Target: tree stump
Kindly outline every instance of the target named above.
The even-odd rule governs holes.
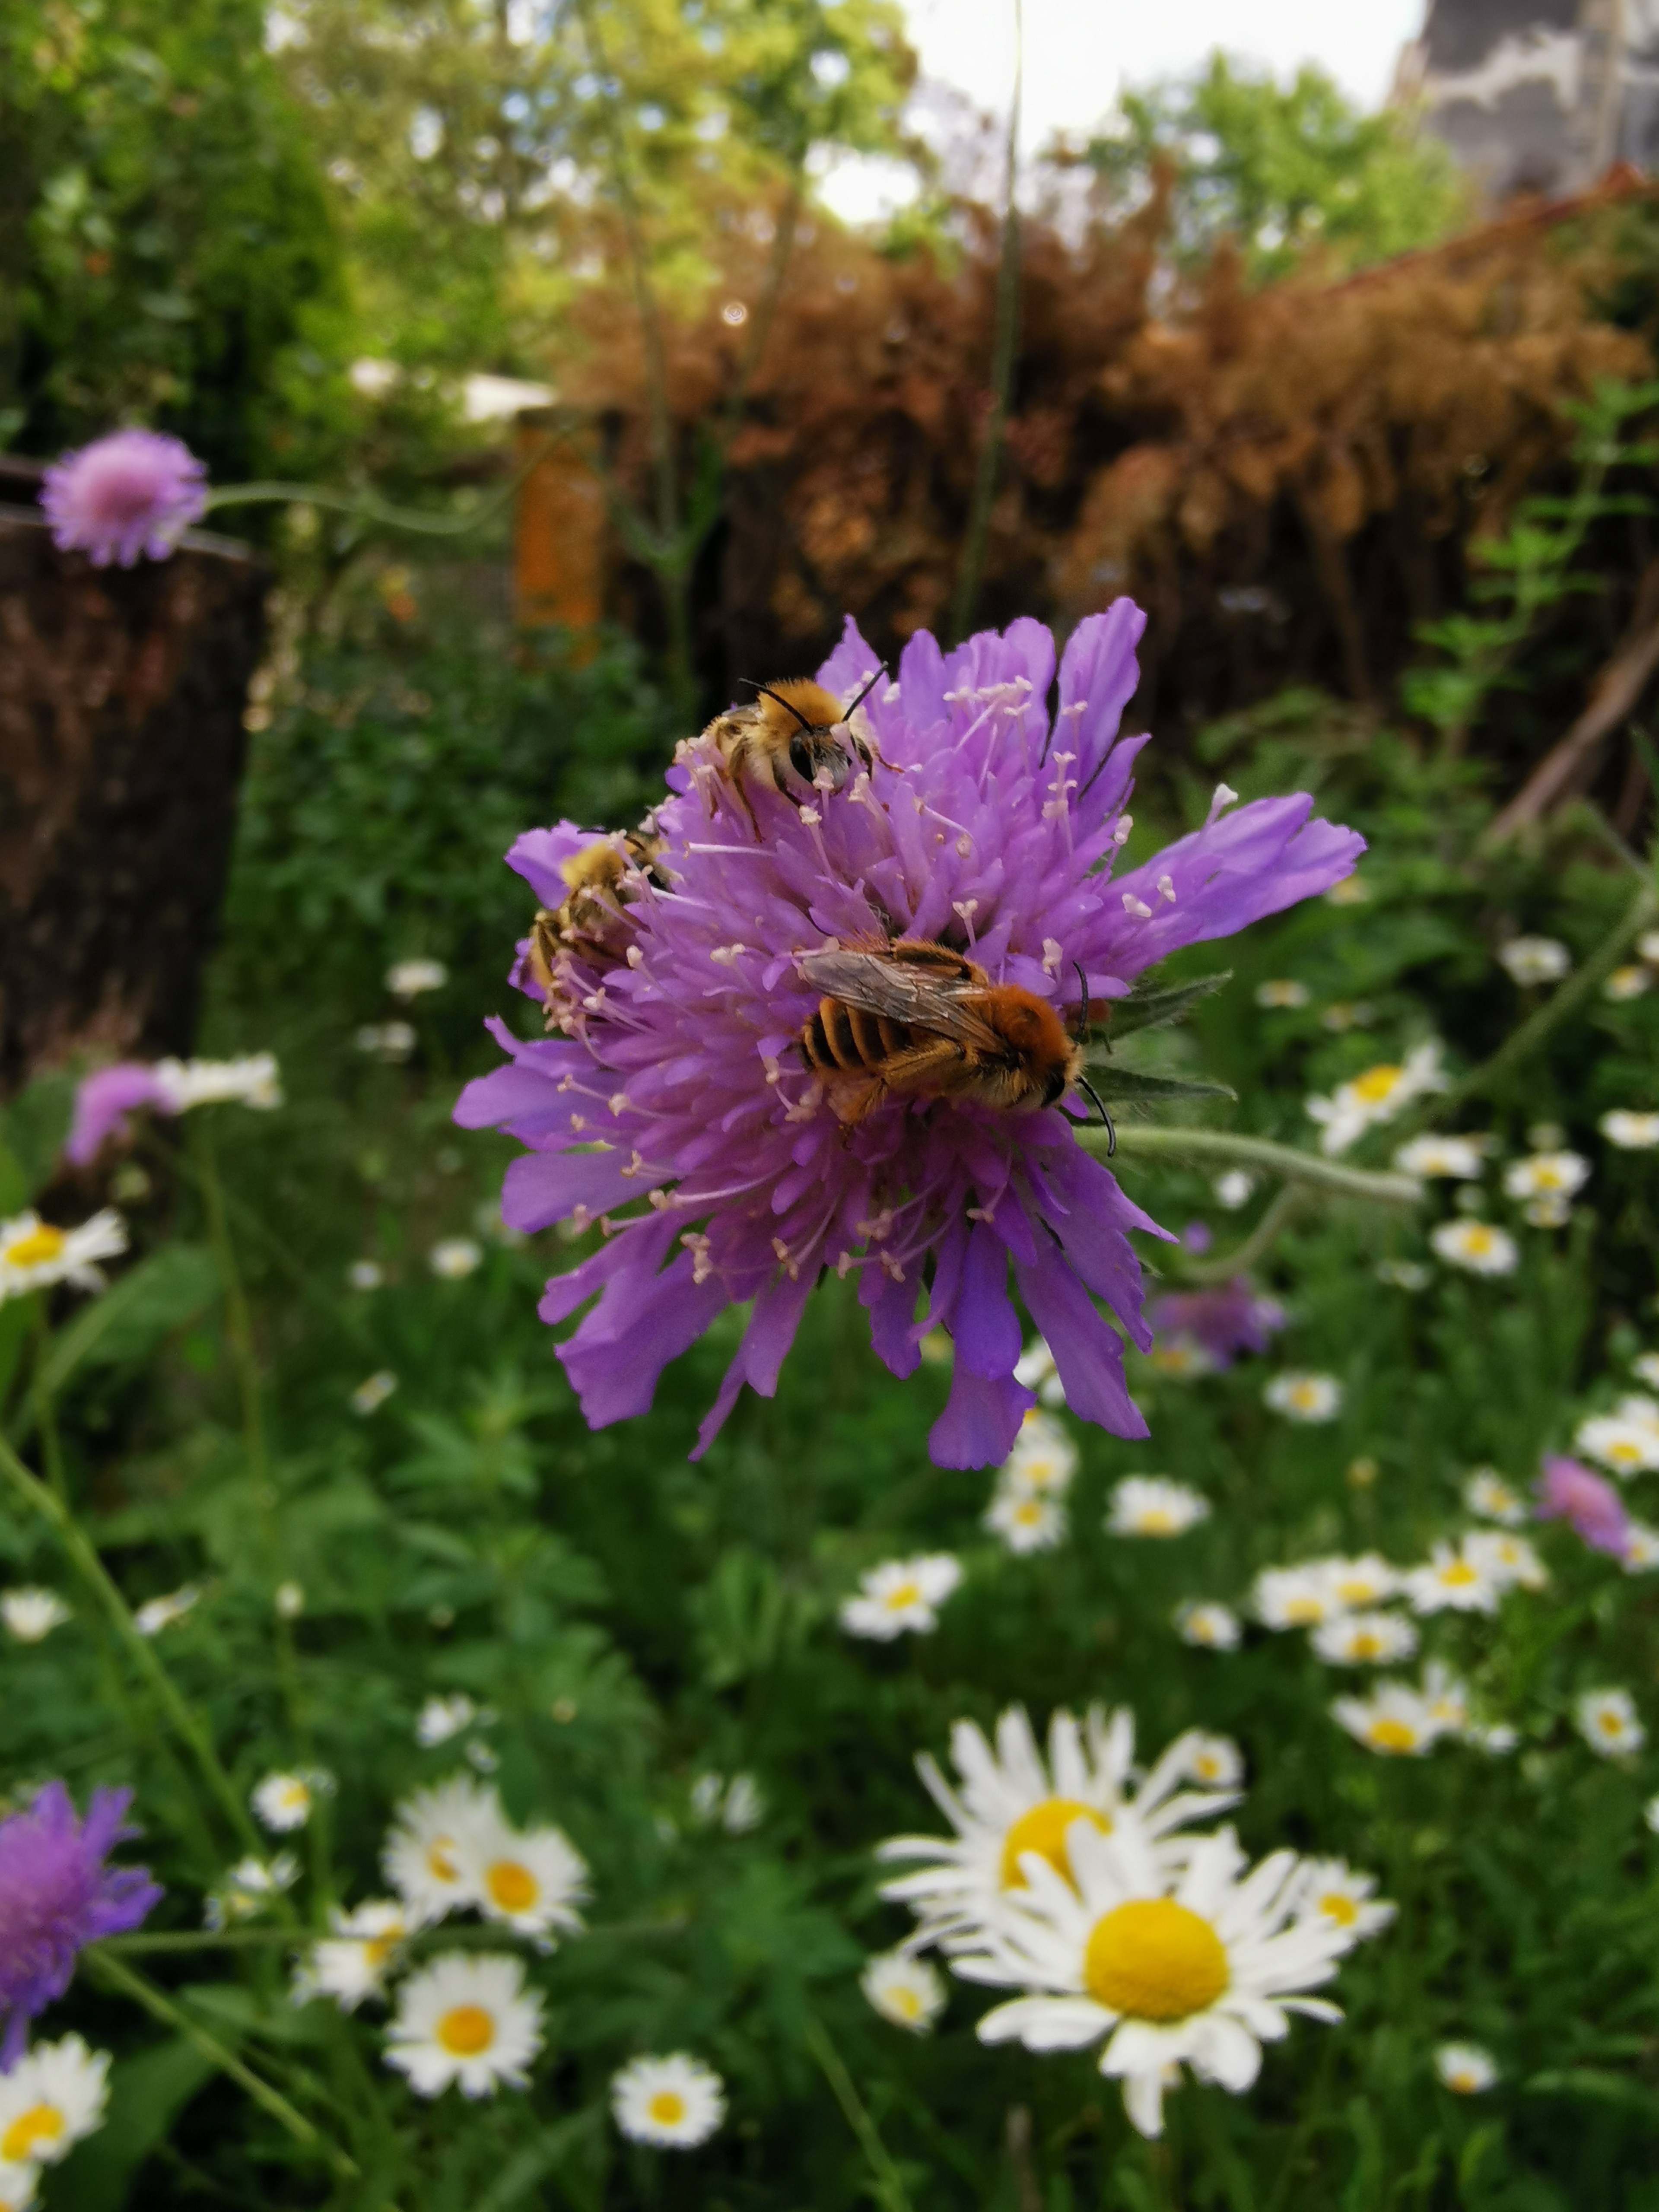
[[[243,720],[247,687],[260,651],[265,572],[246,547],[204,533],[189,533],[172,559],[96,570],[81,555],[59,553],[36,510],[0,504],[0,1097],[79,1054],[102,1059],[189,1052],[204,962],[214,939],[230,855],[246,745]]]

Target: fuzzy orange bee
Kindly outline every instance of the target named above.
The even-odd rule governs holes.
[[[853,716],[885,670],[879,666],[845,708],[825,687],[812,679],[797,678],[762,684],[748,678],[757,695],[753,702],[728,709],[709,723],[696,744],[713,743],[722,775],[733,785],[758,837],[758,827],[743,784],[750,779],[803,805],[819,789],[840,792],[854,773],[854,762],[867,770],[879,756],[866,735],[854,726]],[[676,757],[683,759],[690,748],[683,744]]]

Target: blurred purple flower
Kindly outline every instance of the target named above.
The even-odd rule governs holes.
[[[1241,1352],[1266,1352],[1272,1335],[1286,1325],[1285,1310],[1274,1300],[1255,1293],[1242,1276],[1225,1286],[1159,1296],[1149,1307],[1147,1319],[1159,1337],[1188,1342],[1200,1347],[1214,1367],[1226,1368]]]
[[[1546,1455],[1542,1461],[1543,1473],[1537,1488],[1536,1518],[1565,1520],[1588,1547],[1621,1559],[1628,1549],[1628,1520],[1620,1495],[1612,1485],[1575,1460],[1561,1455]]]
[[[615,963],[562,957],[556,979],[573,1034],[530,1043],[493,1024],[513,1063],[468,1085],[455,1112],[464,1127],[501,1126],[532,1149],[507,1171],[502,1213],[520,1229],[602,1223],[601,1249],[547,1286],[539,1313],[555,1324],[599,1297],[559,1354],[592,1427],[643,1413],[661,1371],[732,1302],[755,1301],[744,1339],[697,1441],[706,1450],[745,1382],[771,1395],[812,1285],[824,1267],[857,1275],[876,1352],[898,1376],[915,1371],[923,1336],[943,1327],[955,1340],[951,1394],[929,1442],[938,1464],[975,1467],[1006,1459],[1032,1396],[1012,1375],[1023,1340],[1007,1273],[1051,1351],[1072,1412],[1127,1437],[1147,1433],[1124,1383],[1121,1342],[1092,1302],[1102,1298],[1135,1344],[1149,1346],[1132,1228],[1164,1236],[1076,1139],[1065,1111],[1001,1115],[969,1103],[889,1101],[850,1130],[837,1120],[796,1048],[817,996],[796,969],[796,952],[899,934],[951,943],[1001,981],[1074,1006],[1078,963],[1098,1005],[1175,947],[1235,931],[1346,877],[1364,844],[1354,832],[1310,818],[1305,794],[1237,806],[1219,789],[1206,826],[1114,881],[1134,759],[1146,738],[1115,739],[1121,711],[1136,687],[1140,611],[1122,600],[1078,626],[1059,670],[1059,714],[1048,722],[1054,641],[1034,620],[977,635],[947,657],[925,631],[907,645],[897,682],[877,687],[866,707],[884,761],[809,807],[750,786],[759,839],[739,796],[699,754],[669,772],[670,798],[654,811],[668,890],[641,879],[630,892]],[[507,857],[550,907],[567,895],[559,867],[595,835],[568,823],[522,836]],[[844,699],[878,667],[852,621],[819,679]]]
[[[64,1147],[66,1158],[76,1166],[88,1165],[111,1133],[127,1133],[126,1115],[137,1107],[148,1105],[168,1114],[176,1110],[172,1092],[153,1067],[137,1062],[120,1062],[99,1070],[82,1079],[76,1090],[70,1132]]]
[[[94,566],[134,566],[142,555],[159,561],[171,555],[185,530],[206,511],[205,467],[177,437],[141,429],[125,429],[110,434],[64,456],[46,471],[40,501],[58,549],[84,550]]]
[[[138,1832],[123,1824],[131,1791],[108,1788],[94,1790],[84,1820],[78,1820],[64,1784],[54,1779],[42,1788],[27,1809],[0,1822],[0,2016],[6,2023],[0,2070],[8,2070],[23,2050],[29,2020],[68,1989],[79,1949],[95,1939],[137,1926],[163,1893],[143,1868],[112,1868],[104,1863],[114,1844]]]

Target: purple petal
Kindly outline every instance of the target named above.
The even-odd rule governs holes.
[[[1033,1394],[1017,1382],[1010,1373],[994,1379],[976,1376],[958,1361],[954,1367],[948,1403],[930,1432],[928,1448],[933,1463],[942,1468],[970,1468],[999,1464],[1009,1456],[1027,1412],[1036,1402]]]
[[[739,1350],[731,1364],[716,1400],[702,1425],[691,1459],[702,1458],[732,1411],[745,1380],[763,1398],[775,1395],[781,1364],[793,1341],[812,1280],[805,1273],[796,1280],[783,1273],[761,1293],[755,1304]]]
[[[1008,1249],[988,1224],[976,1222],[969,1237],[963,1273],[951,1326],[957,1363],[978,1376],[993,1380],[1011,1373],[1021,1353],[1023,1341],[1018,1320],[1007,1291]]]
[[[1050,1243],[1045,1251],[1039,1240],[1039,1258],[1034,1266],[1017,1265],[1016,1273],[1022,1295],[1036,1327],[1052,1352],[1068,1407],[1081,1418],[1094,1421],[1111,1433],[1124,1437],[1141,1438],[1150,1434],[1145,1419],[1129,1395],[1124,1378],[1122,1346],[1115,1332],[1103,1319],[1056,1246]]]
[[[128,1134],[127,1114],[143,1104],[169,1115],[175,1110],[167,1089],[149,1066],[137,1062],[120,1062],[97,1071],[83,1079],[76,1089],[71,1129],[64,1148],[66,1158],[79,1167],[90,1164],[111,1133]]]

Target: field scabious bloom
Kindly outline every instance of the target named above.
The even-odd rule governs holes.
[[[921,1924],[906,1948],[970,1942],[1008,1893],[1025,1887],[1028,1856],[1035,1853],[1063,1875],[1066,1870],[1065,1836],[1078,1820],[1103,1834],[1133,1826],[1161,1863],[1180,1863],[1192,1844],[1176,1832],[1237,1802],[1237,1773],[1195,1790],[1184,1789],[1206,1743],[1225,1741],[1188,1732],[1171,1743],[1133,1787],[1134,1722],[1129,1711],[1091,1707],[1081,1721],[1061,1709],[1052,1714],[1045,1757],[1022,1707],[1001,1714],[992,1744],[973,1722],[960,1721],[951,1729],[951,1752],[960,1781],[953,1787],[928,1753],[916,1759],[920,1778],[954,1831],[951,1836],[915,1835],[890,1838],[878,1848],[881,1859],[921,1861],[919,1870],[885,1883],[880,1893],[888,1900],[908,1904]]]
[[[170,556],[186,529],[205,513],[205,466],[176,436],[130,428],[107,435],[65,455],[46,470],[40,502],[58,549],[84,550],[94,565],[133,567],[143,555],[158,561]]]
[[[1170,2069],[1188,2065],[1198,2077],[1241,2094],[1256,2080],[1264,2042],[1284,2038],[1295,2012],[1328,2022],[1341,2018],[1337,2008],[1310,1993],[1329,1980],[1349,1942],[1346,1931],[1294,1916],[1304,1883],[1296,1854],[1280,1850],[1252,1869],[1230,1829],[1197,1839],[1178,1875],[1159,1864],[1144,1836],[1129,1830],[1103,1835],[1079,1819],[1066,1833],[1067,1871],[1029,1857],[1030,1887],[1008,1899],[976,1949],[952,1958],[953,1970],[964,1979],[1025,1991],[986,2014],[977,2032],[984,2043],[1018,2041],[1031,2051],[1077,2050],[1104,2040],[1100,2072],[1122,2081],[1127,2112],[1142,2135],[1158,2136]]]
[[[745,1383],[770,1395],[813,1284],[826,1267],[858,1277],[877,1354],[901,1377],[915,1371],[923,1335],[944,1328],[955,1345],[951,1396],[929,1441],[939,1465],[988,1465],[1006,1457],[1031,1396],[1013,1374],[1022,1347],[1008,1273],[1051,1351],[1072,1411],[1121,1436],[1147,1433],[1124,1383],[1121,1340],[1093,1304],[1103,1299],[1132,1342],[1149,1347],[1130,1229],[1154,1229],[1055,1109],[1009,1115],[964,1101],[891,1099],[847,1126],[796,1048],[819,997],[798,967],[799,954],[903,937],[947,941],[988,973],[1065,1011],[1087,994],[1102,1005],[1175,947],[1231,933],[1326,888],[1351,870],[1363,841],[1310,815],[1306,795],[1236,805],[1221,791],[1205,827],[1114,879],[1138,739],[1117,740],[1118,717],[1136,684],[1139,611],[1122,600],[1075,630],[1059,668],[1059,712],[1051,727],[1044,704],[1055,669],[1050,634],[1027,620],[945,654],[925,632],[909,641],[896,682],[876,689],[861,711],[883,758],[810,805],[729,781],[706,748],[693,744],[652,818],[662,848],[619,911],[620,957],[558,957],[552,987],[566,1035],[527,1044],[495,1026],[513,1064],[468,1086],[456,1109],[464,1126],[501,1125],[532,1149],[507,1170],[502,1212],[518,1228],[608,1223],[599,1250],[548,1285],[539,1312],[554,1324],[599,1297],[559,1353],[592,1427],[645,1411],[661,1370],[733,1302],[755,1301],[744,1339],[696,1442],[706,1450]],[[596,839],[569,823],[521,836],[508,858],[548,906],[568,896],[562,866]],[[819,679],[846,699],[880,666],[851,623]],[[929,1310],[915,1311],[931,1268]]]
[[[127,1115],[141,1106],[172,1117],[209,1103],[237,1103],[259,1110],[271,1110],[283,1103],[276,1056],[267,1052],[222,1061],[169,1058],[150,1064],[127,1060],[101,1068],[83,1079],[77,1087],[70,1134],[64,1145],[65,1157],[75,1165],[88,1165],[111,1134],[127,1134]]]
[[[94,1790],[85,1817],[78,1818],[64,1783],[53,1780],[43,1788],[27,1808],[0,1822],[0,2019],[6,2023],[0,2065],[11,2066],[20,2055],[28,2021],[68,1988],[80,1949],[101,1937],[136,1928],[162,1895],[143,1867],[116,1868],[106,1863],[116,1844],[137,1832],[124,1824],[131,1791],[107,1788]]]
[[[1191,1344],[1201,1351],[1211,1365],[1224,1370],[1242,1352],[1265,1353],[1273,1334],[1286,1325],[1286,1311],[1276,1300],[1255,1293],[1242,1277],[1229,1285],[1212,1289],[1167,1294],[1152,1302],[1146,1317],[1158,1336],[1171,1344]]]

